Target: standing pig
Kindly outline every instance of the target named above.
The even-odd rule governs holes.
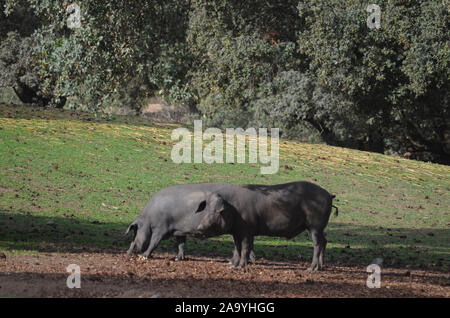
[[[126,253],[130,254],[134,252],[140,253],[147,259],[162,240],[175,236],[177,241],[178,249],[178,254],[175,260],[183,260],[187,235],[194,235],[199,232],[196,229],[205,213],[193,213],[210,192],[225,188],[232,185],[225,183],[201,183],[199,184],[188,184],[171,186],[163,189],[154,195],[144,208],[138,218],[132,223],[129,226],[125,233],[126,236],[132,229],[134,232],[134,237],[130,247]],[[255,257],[252,251],[249,257],[253,263]]]
[[[294,182],[280,185],[250,185],[240,186],[234,185],[222,188],[209,194],[205,201],[201,202],[196,212],[204,215],[197,229],[204,235],[218,235],[226,233],[232,234],[235,244],[235,251],[231,262],[234,267],[246,267],[248,256],[253,247],[254,236],[259,235],[292,238],[307,229],[311,234],[314,245],[313,259],[309,270],[319,270],[323,265],[323,256],[327,242],[323,232],[328,222],[332,207],[332,199],[335,197],[319,186],[308,182]]]

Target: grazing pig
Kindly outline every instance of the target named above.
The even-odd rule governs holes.
[[[201,202],[196,212],[205,215],[196,229],[205,235],[218,235],[227,233],[232,234],[235,244],[235,250],[231,264],[236,267],[246,267],[248,256],[253,247],[254,236],[259,235],[292,238],[307,229],[311,234],[314,245],[314,252],[311,266],[308,270],[318,270],[322,268],[324,251],[327,243],[323,232],[328,222],[332,207],[332,199],[335,197],[319,186],[308,182],[295,182],[279,185],[246,185],[242,186],[232,185],[211,192],[205,200]]]
[[[134,237],[130,247],[126,253],[130,254],[134,252],[140,253],[147,259],[162,240],[175,236],[177,241],[178,249],[178,254],[175,260],[183,260],[187,234],[194,236],[197,232],[197,228],[204,214],[200,213],[193,213],[202,201],[206,199],[207,195],[213,191],[232,185],[225,183],[201,183],[199,184],[188,184],[171,186],[163,189],[154,195],[144,208],[138,218],[133,222],[129,226],[125,233],[126,236],[132,229],[134,232]],[[252,262],[254,262],[254,254],[252,250],[250,257]]]

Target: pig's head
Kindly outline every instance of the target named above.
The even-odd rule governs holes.
[[[232,228],[234,211],[234,207],[229,204],[224,198],[217,193],[211,193],[204,201],[200,202],[199,206],[196,213],[202,212],[204,215],[197,228],[197,231],[206,236],[211,236],[220,235],[228,232]]]
[[[136,222],[131,223],[124,235],[127,235],[131,230],[134,231],[133,240],[127,253],[129,254],[136,253],[142,253],[146,250],[149,245],[151,237],[151,231],[149,226],[144,226],[143,223],[138,220],[134,221]]]

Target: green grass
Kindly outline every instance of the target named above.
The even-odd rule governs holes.
[[[327,230],[327,261],[335,264],[366,265],[375,257],[383,257],[389,266],[423,267],[448,270],[450,266],[450,167],[324,145],[317,145],[281,140],[280,145],[280,171],[273,175],[261,175],[259,164],[175,164],[169,159],[173,143],[170,138],[172,130],[179,125],[158,123],[139,118],[118,116],[110,118],[96,118],[92,115],[65,111],[0,105],[0,249],[8,253],[37,253],[49,251],[64,251],[89,247],[127,247],[129,240],[121,237],[128,224],[133,221],[153,194],[166,186],[184,183],[217,182],[273,184],[302,180],[313,181],[338,196],[339,217],[331,217]],[[269,237],[257,237],[255,243],[256,254],[270,259],[311,260],[313,245],[305,232],[292,240]],[[230,255],[233,244],[230,237],[226,235],[206,240],[189,239],[187,254]],[[175,252],[174,240],[164,242],[157,250]]]

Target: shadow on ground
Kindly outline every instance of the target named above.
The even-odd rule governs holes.
[[[397,267],[428,268],[444,270],[450,268],[449,246],[442,246],[443,238],[450,237],[450,230],[434,229],[397,229],[389,231],[391,235],[387,235],[385,229],[380,230],[376,227],[362,226],[356,227],[344,224],[335,223],[329,225],[327,238],[329,242],[326,252],[326,263],[338,265],[368,265],[375,257],[382,257],[386,266]],[[132,239],[131,234],[126,237],[122,236],[129,224],[115,223],[104,223],[67,217],[51,217],[37,216],[0,211],[0,248],[7,250],[22,251],[51,252],[102,252],[125,253]],[[292,240],[287,241],[268,237],[255,237],[255,252],[257,257],[276,260],[302,261],[309,262],[312,257],[312,243],[305,232]],[[230,236],[226,235],[218,238],[206,239],[189,238],[187,244],[186,255],[197,255],[230,257],[234,246]],[[176,243],[174,239],[170,239],[161,243],[156,251],[176,254]]]

